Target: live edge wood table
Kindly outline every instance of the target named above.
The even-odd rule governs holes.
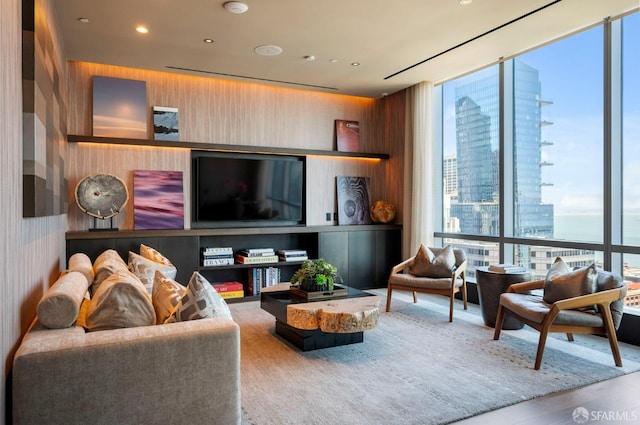
[[[363,342],[363,331],[373,329],[378,323],[380,298],[372,294],[353,288],[348,288],[348,294],[344,297],[309,302],[292,294],[289,289],[290,283],[281,283],[261,290],[261,308],[275,316],[276,320],[275,327],[276,333],[303,351],[325,348]]]

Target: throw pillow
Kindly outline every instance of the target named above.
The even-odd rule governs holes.
[[[93,265],[90,259],[86,254],[82,253],[75,253],[69,258],[68,263],[68,271],[77,271],[83,273],[87,279],[89,286],[93,283],[95,277],[95,273],[93,269]]]
[[[111,248],[101,253],[94,262],[93,267],[95,276],[91,288],[92,295],[95,294],[102,282],[112,274],[119,270],[127,270],[127,265],[117,252]]]
[[[543,286],[543,300],[547,303],[551,304],[560,300],[593,293],[596,289],[597,271],[595,263],[589,266],[580,268],[572,271],[562,259],[558,256],[547,273]]]
[[[86,322],[87,330],[92,331],[152,325],[156,323],[155,311],[150,297],[141,281],[133,274],[126,269],[117,271],[104,280],[90,301],[87,309]]]
[[[172,279],[176,277],[176,269],[173,265],[169,265],[157,262],[130,251],[128,261],[128,269],[132,272],[139,278],[145,287],[151,297],[153,289],[155,273],[158,271],[168,276],[173,276]]]
[[[209,282],[198,272],[194,272],[187,286],[185,293],[165,323],[177,322],[207,318],[222,317],[232,319],[230,311],[224,299],[220,296]]]
[[[415,257],[413,265],[409,268],[409,272],[415,276],[437,278],[446,277],[450,278],[455,269],[455,255],[451,246],[449,245],[440,250],[437,256],[428,248],[421,245],[419,250]]]
[[[140,248],[140,255],[152,261],[166,266],[164,269],[163,274],[171,279],[176,279],[177,270],[176,268],[169,259],[155,249],[145,245],[141,243]]]
[[[39,322],[48,328],[55,329],[65,328],[71,326],[77,319],[82,301],[89,285],[86,278],[82,273],[75,271],[71,271],[61,276],[44,295],[38,304],[37,309],[37,314]]]
[[[186,288],[174,280],[167,277],[162,273],[156,270],[153,283],[152,300],[156,315],[156,320],[157,324],[162,324],[171,314],[183,296]]]

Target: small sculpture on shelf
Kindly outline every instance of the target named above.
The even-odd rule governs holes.
[[[293,285],[297,286],[302,290],[309,292],[324,291],[332,292],[334,289],[334,284],[338,284],[342,283],[342,278],[338,273],[337,268],[321,258],[316,260],[309,259],[304,261],[299,269],[293,275],[290,281]]]
[[[376,202],[370,209],[370,214],[371,218],[374,223],[390,223],[395,219],[396,215],[396,207],[392,203],[385,201],[380,200]]]

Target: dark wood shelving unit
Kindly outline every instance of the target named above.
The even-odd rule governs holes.
[[[72,135],[68,135],[66,140],[70,143],[114,144],[120,145],[141,146],[169,148],[178,148],[196,150],[204,150],[224,152],[238,152],[261,153],[303,156],[329,156],[349,158],[389,159],[389,154],[358,152],[348,152],[321,150],[277,147],[247,146],[243,145],[219,144],[199,142],[181,141],[167,141],[146,139],[118,138]]]
[[[194,271],[199,271],[210,281],[236,280],[245,284],[246,291],[248,280],[247,272],[253,268],[276,267],[281,269],[283,282],[288,280],[302,262],[283,262],[259,264],[240,264],[203,267],[200,261],[201,248],[212,246],[231,246],[235,251],[252,246],[268,246],[276,249],[305,249],[311,258],[323,258],[336,266],[348,285],[362,289],[385,286],[391,267],[400,261],[402,225],[390,224],[347,226],[304,226],[163,230],[70,231],[66,233],[67,259],[76,252],[82,252],[88,255],[92,261],[106,249],[114,249],[126,260],[129,251],[137,252],[141,243],[157,249],[173,262],[178,270],[177,280],[185,285]],[[258,299],[251,296],[245,296],[244,301]]]

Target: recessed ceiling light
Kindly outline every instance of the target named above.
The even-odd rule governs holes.
[[[360,63],[358,62],[352,62],[351,65],[354,66],[360,66]]]
[[[236,1],[232,1],[224,3],[224,8],[231,13],[237,14],[241,14],[246,12],[248,10],[248,6],[244,3]]]
[[[338,59],[333,58],[328,60],[330,61],[328,62],[333,63],[337,63],[338,61]]]
[[[303,57],[307,60],[306,61],[312,62],[310,61],[315,61],[315,59],[316,59],[314,55],[308,55]]]
[[[462,5],[467,5],[471,4],[473,0],[459,0],[459,4]]]
[[[136,31],[143,34],[147,34],[148,33],[148,29],[145,26],[139,25],[137,26],[136,27]]]
[[[90,20],[91,19],[82,17],[77,20],[80,22],[86,24],[90,22]]]
[[[275,45],[263,45],[255,48],[254,51],[258,54],[265,56],[273,56],[281,54],[284,50],[280,47]]]
[[[209,38],[206,38],[203,40],[204,42],[209,44],[214,43],[214,40]]]

